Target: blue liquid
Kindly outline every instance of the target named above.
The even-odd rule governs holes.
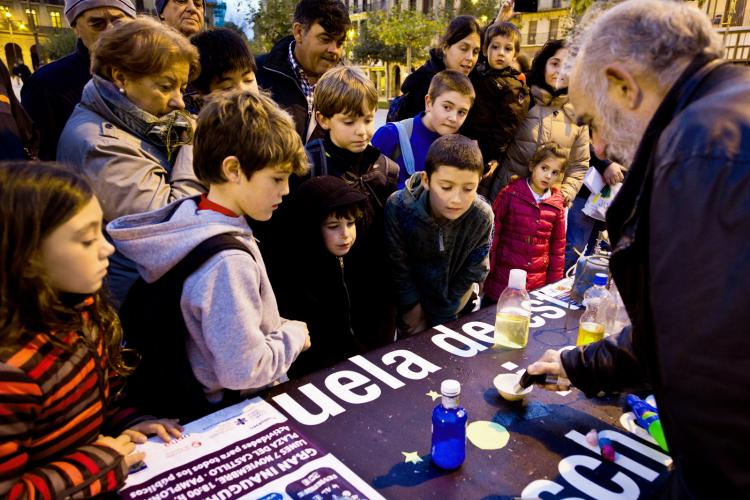
[[[433,463],[440,468],[449,470],[459,468],[465,459],[467,413],[462,407],[447,409],[441,405],[436,405],[432,415],[432,447],[431,451]]]

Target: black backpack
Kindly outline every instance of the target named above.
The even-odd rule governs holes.
[[[404,118],[400,116],[404,103],[405,103],[407,94],[403,94],[392,99],[389,105],[386,117],[386,123],[391,122],[396,122]]]
[[[127,379],[125,402],[144,412],[158,417],[178,418],[184,422],[203,416],[219,408],[240,401],[239,392],[227,390],[220,406],[207,402],[202,386],[194,376],[186,351],[186,341],[189,335],[180,306],[183,286],[186,279],[215,254],[225,250],[234,249],[246,252],[252,256],[247,246],[230,234],[220,234],[203,241],[163,276],[153,283],[147,283],[140,277],[129,291],[119,313],[126,347],[137,351],[141,358],[134,373]]]

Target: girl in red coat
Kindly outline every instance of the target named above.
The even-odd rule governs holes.
[[[144,458],[142,453],[135,451],[135,442],[145,442],[147,434],[158,434],[165,442],[180,435],[180,427],[174,421],[153,419],[111,405],[116,390],[110,386],[113,378],[130,371],[121,356],[121,330],[115,313],[100,290],[107,271],[108,258],[114,250],[102,233],[102,210],[90,186],[83,179],[67,169],[44,163],[0,163],[0,498],[84,498],[114,491],[124,482],[130,468]]]
[[[527,273],[527,289],[532,290],[561,279],[564,272],[565,226],[564,198],[558,189],[552,186],[558,183],[564,172],[568,156],[556,143],[545,143],[539,147],[530,162],[530,177],[515,179],[499,193],[493,205],[495,216],[494,236],[490,253],[490,272],[484,284],[485,303],[496,302],[508,282],[508,276],[511,269],[524,269]]]

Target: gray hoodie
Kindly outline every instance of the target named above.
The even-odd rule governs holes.
[[[252,256],[238,250],[227,250],[213,256],[185,281],[180,306],[189,333],[187,352],[195,376],[204,386],[208,400],[214,402],[221,399],[223,389],[246,391],[264,387],[284,377],[291,364],[302,350],[308,329],[303,322],[281,319],[260,251],[244,218],[227,216],[211,210],[198,210],[195,198],[176,201],[179,205],[170,219],[166,217],[175,208],[173,204],[151,212],[122,217],[110,223],[107,229],[119,251],[136,263],[139,272],[146,282],[153,282],[161,277],[201,242],[215,235],[225,233],[234,235],[249,248]]]
[[[405,188],[392,194],[386,203],[385,214],[387,253],[391,262],[398,303],[402,310],[406,310],[420,303],[431,326],[455,319],[473,283],[482,283],[489,272],[489,254],[494,216],[491,208],[482,198],[477,197],[467,212],[457,219],[441,224],[429,213],[429,193],[421,183],[419,171],[407,180]]]

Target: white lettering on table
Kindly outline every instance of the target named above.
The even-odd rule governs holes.
[[[430,362],[418,355],[408,350],[397,350],[386,354],[381,358],[384,364],[389,365],[394,364],[398,358],[404,360],[396,367],[396,371],[404,378],[412,380],[420,380],[427,377],[431,373],[436,372],[442,368]]]
[[[335,373],[328,376],[325,381],[325,385],[331,393],[335,395],[343,401],[353,404],[363,404],[378,398],[382,392],[376,384],[367,385],[364,389],[364,394],[353,393],[353,389],[361,387],[371,381],[367,377],[357,372],[349,370],[343,370]]]

